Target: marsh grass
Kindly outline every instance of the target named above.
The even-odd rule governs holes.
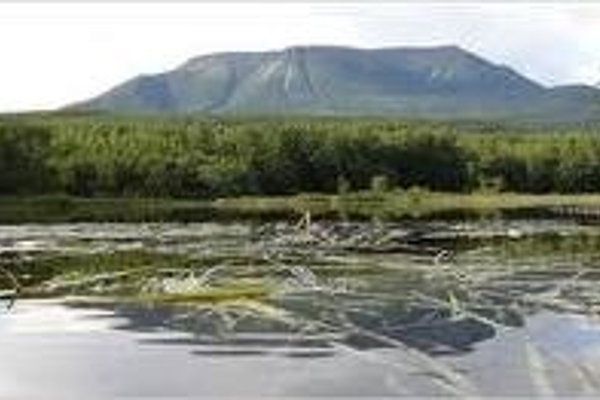
[[[128,222],[194,220],[202,220],[209,219],[214,214],[210,202],[201,200],[190,200],[139,198],[86,198],[61,195],[48,196],[0,197],[0,222],[5,224],[34,222],[39,223],[78,222]]]
[[[216,210],[236,210],[259,214],[272,211],[282,213],[302,213],[307,210],[316,216],[350,216],[368,218],[384,218],[420,217],[454,211],[484,216],[507,210],[520,210],[543,209],[561,206],[579,206],[600,207],[600,194],[576,194],[572,195],[554,194],[532,194],[501,192],[480,192],[464,193],[434,192],[417,188],[412,188],[407,190],[393,190],[382,192],[365,191],[346,193],[342,195],[304,194],[293,196],[245,197],[218,199],[214,203]]]
[[[436,192],[416,187],[407,189],[367,190],[336,194],[302,193],[286,196],[248,196],[205,199],[139,198],[134,197],[108,198],[88,198],[58,195],[15,197],[0,197],[0,223],[25,223],[90,222],[94,221],[101,222],[195,221],[260,220],[277,220],[293,218],[309,210],[316,218],[375,218],[381,219],[412,218],[456,212],[464,213],[474,217],[492,215],[505,210],[528,210],[564,206],[600,207],[600,194],[535,194],[481,191],[466,193]]]
[[[236,284],[220,288],[212,287],[204,288],[200,288],[194,291],[174,293],[163,293],[141,294],[135,297],[135,299],[144,302],[158,303],[161,304],[186,303],[190,304],[199,303],[220,303],[235,300],[235,301],[250,300],[267,300],[273,292],[267,287],[256,285],[246,285]]]

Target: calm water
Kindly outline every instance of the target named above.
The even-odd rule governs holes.
[[[240,277],[265,280],[276,288],[266,300],[218,305],[161,305],[138,302],[111,302],[73,297],[44,300],[18,300],[10,310],[0,310],[0,396],[146,396],[380,396],[448,394],[455,395],[600,395],[600,324],[598,316],[600,228],[553,220],[486,220],[466,222],[435,221],[386,224],[316,224],[310,238],[296,235],[291,224],[96,224],[0,226],[0,245],[4,253],[28,257],[136,250],[180,253],[201,260],[212,255],[245,256],[251,261],[267,255],[283,266],[279,269],[257,270],[245,265],[224,264],[210,275],[211,282],[222,282]],[[452,257],[440,257],[440,251],[450,252]]]

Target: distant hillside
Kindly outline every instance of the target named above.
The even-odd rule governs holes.
[[[69,107],[82,110],[100,110],[124,113],[213,113],[256,114],[385,115],[437,118],[511,118],[569,120],[600,119],[600,89],[589,86],[575,86],[547,88],[525,77],[508,67],[494,64],[458,47],[360,49],[340,47],[311,46],[287,48],[281,51],[246,53],[218,53],[193,58],[174,70],[159,74],[136,77],[95,98]]]

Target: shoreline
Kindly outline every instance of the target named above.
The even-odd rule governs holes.
[[[308,211],[316,218],[352,219],[373,218],[423,218],[439,216],[474,217],[506,212],[549,211],[557,207],[580,207],[600,210],[600,194],[535,194],[513,193],[488,193],[484,192],[464,193],[432,192],[418,189],[379,192],[367,191],[342,194],[302,194],[283,196],[249,196],[222,198],[211,200],[193,199],[143,198],[88,198],[61,196],[0,197],[0,223],[7,224],[13,223],[104,222],[196,222],[216,220],[257,219],[282,219],[299,216]]]

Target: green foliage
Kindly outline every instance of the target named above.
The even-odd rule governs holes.
[[[44,127],[38,127],[17,124],[13,125],[0,125],[0,194],[23,194],[43,192],[51,188],[51,181],[50,176],[52,172],[48,164],[51,138],[48,129]]]
[[[427,193],[427,191],[426,191],[421,188],[417,186],[411,186],[406,192],[409,203],[412,206],[419,206],[423,201]]]
[[[578,193],[600,191],[600,138],[597,126],[579,127],[527,127],[495,123],[416,121],[382,119],[290,118],[221,119],[180,117],[174,118],[51,114],[46,115],[6,116],[0,119],[0,194],[62,194],[89,197],[147,197],[212,198],[251,194],[286,195],[305,192],[342,193],[355,190],[421,187],[428,190],[461,192],[493,187],[493,191]]]
[[[338,177],[337,184],[337,194],[341,196],[348,195],[346,194],[350,193],[351,189],[350,183],[345,177],[341,176],[342,177]]]
[[[376,175],[378,176],[374,176],[371,180],[371,189],[373,192],[380,193],[388,192],[391,189],[389,180],[388,180],[387,176],[383,175]]]

